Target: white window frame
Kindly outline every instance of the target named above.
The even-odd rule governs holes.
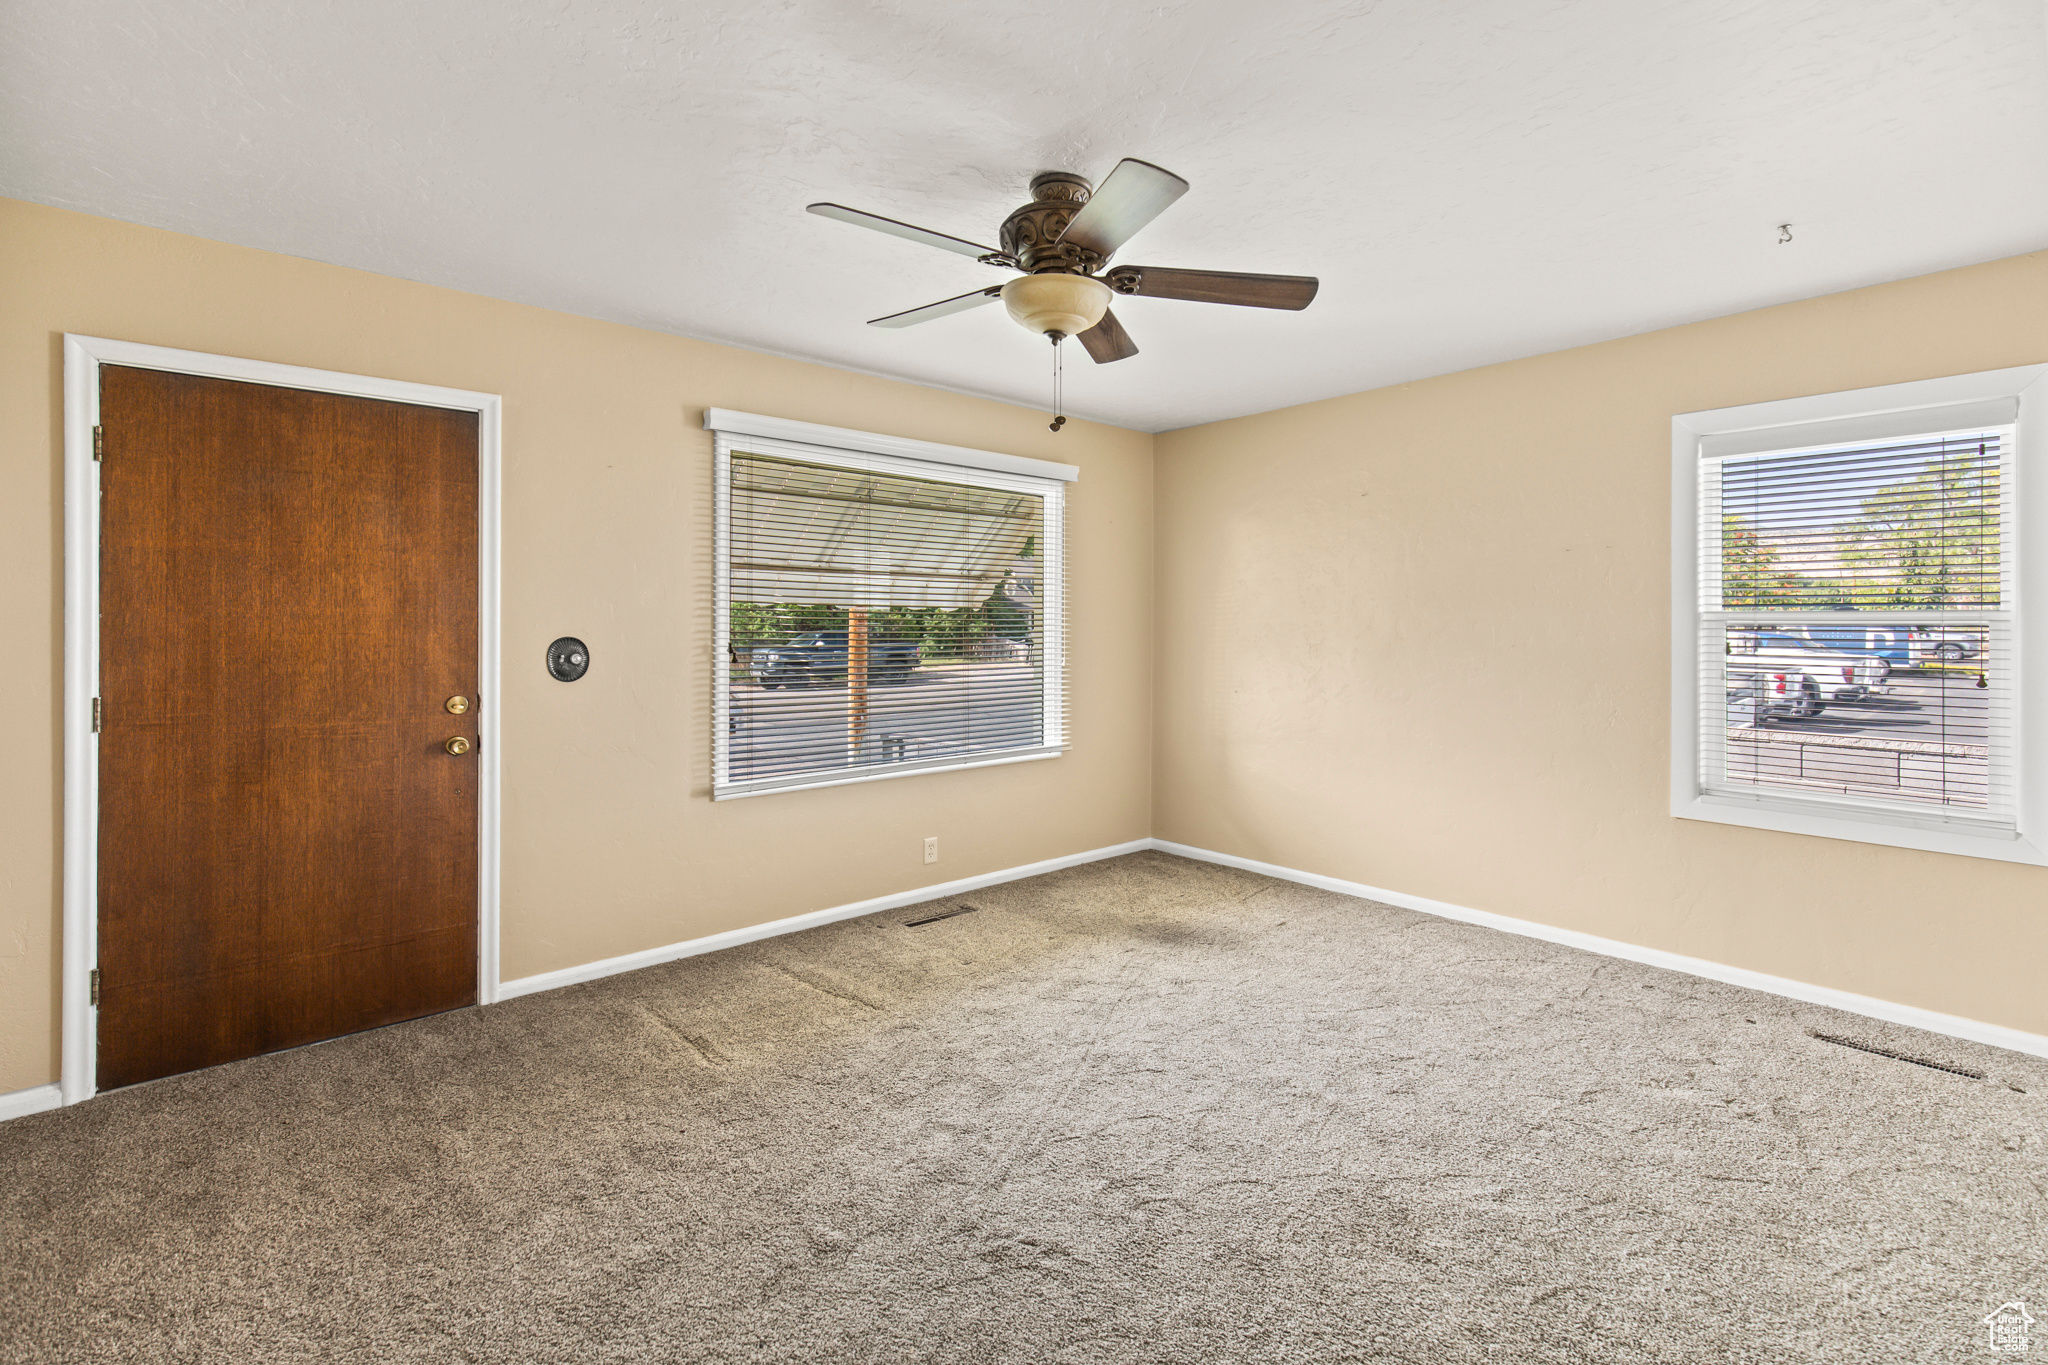
[[[1079,479],[1079,468],[1067,464],[715,408],[706,411],[703,426],[714,433],[714,510],[713,801],[722,801],[1059,757],[1068,744],[1065,681],[1066,600],[1065,485]],[[731,578],[731,455],[735,450],[788,456],[815,463],[873,470],[1042,496],[1045,503],[1040,549],[1041,566],[1042,732],[1039,743],[1027,748],[821,774],[804,774],[736,785],[729,781],[729,685]]]
[[[2048,365],[2035,365],[1682,414],[1671,418],[1673,474],[1671,810],[1673,817],[2014,862],[2048,865],[2048,755],[2041,752],[2041,737],[2048,734]],[[2010,616],[2013,724],[2009,762],[2010,822],[1869,808],[1761,789],[1754,797],[1709,792],[1703,765],[1713,756],[1702,741],[1700,639],[1705,617],[1701,604],[1701,465],[1711,456],[1830,445],[2009,423],[2015,425],[2005,496],[2008,579],[2003,603]]]

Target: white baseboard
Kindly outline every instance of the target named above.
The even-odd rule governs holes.
[[[1353,896],[1768,993],[1910,1027],[2040,1057],[2048,1057],[2048,1036],[1928,1010],[1579,932],[1153,838],[1149,845],[1157,850]]]
[[[1154,838],[1146,838],[831,908],[503,983],[497,998],[507,1000],[843,920],[938,899],[1112,857],[1148,850],[1229,866],[1284,880],[1755,990],[2030,1055],[2048,1058],[2048,1037],[1534,922]],[[0,1095],[0,1122],[56,1108],[62,1103],[60,1086],[53,1083]]]
[[[840,906],[501,983],[497,997],[500,1001],[635,970],[864,915],[957,895],[992,885],[1022,879],[1094,861],[1150,849],[1156,844],[1147,838]]]
[[[57,1108],[62,1102],[60,1086],[54,1082],[0,1095],[0,1122]]]

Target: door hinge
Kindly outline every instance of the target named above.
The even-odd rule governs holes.
[[[93,733],[100,733],[102,729],[103,717],[103,706],[101,697],[93,697],[92,702],[91,727]]]
[[[92,429],[92,441],[93,451],[92,458],[96,461],[102,461],[104,440],[103,433],[103,426],[96,424]]]
[[[89,979],[90,985],[90,1004],[96,1007],[100,1004],[101,994],[101,971],[97,967],[90,971]]]

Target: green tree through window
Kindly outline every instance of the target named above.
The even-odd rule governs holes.
[[[1850,586],[1850,605],[1870,609],[1910,607],[1950,608],[1999,605],[1999,472],[1996,465],[1967,456],[1933,461],[1911,480],[1880,489],[1862,501],[1860,515],[1843,526],[1839,536]]]

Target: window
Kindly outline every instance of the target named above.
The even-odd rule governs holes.
[[[1056,757],[1065,747],[1063,507],[1071,466],[713,409],[705,419],[716,434],[717,522],[714,800],[968,766]]]
[[[2048,394],[2039,384],[2048,367],[2031,367],[1674,417],[1674,650],[1673,811],[1677,816],[2018,861],[2048,863],[2048,767],[2021,745],[2027,723],[2048,725],[2048,655],[2043,654],[2048,598],[2043,565],[2024,539],[2048,530],[2039,478],[2042,416],[2024,409]]]

